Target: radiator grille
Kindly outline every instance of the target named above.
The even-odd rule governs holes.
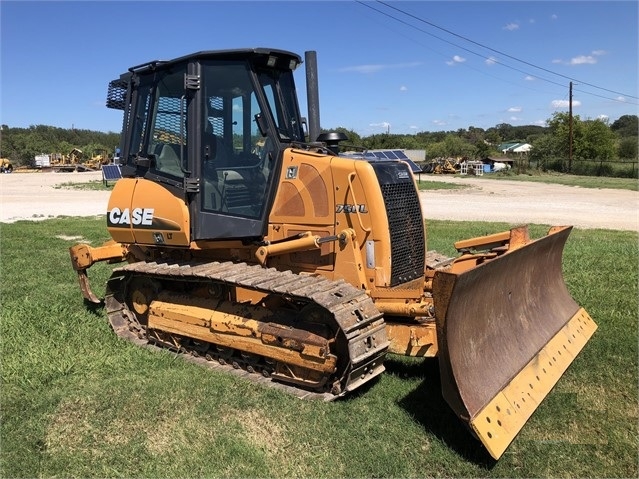
[[[423,277],[425,260],[425,245],[424,226],[418,194],[414,185],[411,174],[403,163],[386,163],[383,172],[374,166],[377,171],[384,200],[388,219],[391,242],[391,287],[406,283],[420,277]],[[395,174],[389,174],[396,170]]]

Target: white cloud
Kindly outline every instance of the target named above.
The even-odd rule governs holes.
[[[566,108],[567,108],[571,105],[569,105],[569,100],[553,100],[551,103],[551,107],[555,109]],[[573,100],[573,107],[576,107],[581,106],[581,102],[577,100]]]
[[[606,122],[609,120],[609,116],[604,114],[602,114],[597,117],[598,119],[603,121]]]
[[[534,81],[537,79],[533,76],[528,75],[523,79],[526,81]]]
[[[452,59],[452,60],[447,61],[446,64],[450,66],[454,65],[458,63],[462,63],[466,61],[466,59],[465,58],[458,55],[454,55]]]
[[[559,64],[570,65],[597,64],[597,57],[604,55],[607,53],[605,50],[594,50],[588,55],[580,55],[573,57],[570,61],[565,61],[560,59],[556,59],[552,60],[552,63]]]
[[[520,27],[519,23],[515,22],[511,22],[503,27],[503,29],[510,31],[514,31],[519,29]]]
[[[408,62],[410,63],[390,64],[373,64],[357,65],[338,69],[339,72],[352,72],[366,74],[376,73],[382,70],[395,69],[411,68],[419,66],[423,63],[419,62]]]
[[[448,123],[446,121],[442,120],[434,120],[431,122],[435,125],[440,126],[446,126]]]
[[[489,65],[493,65],[498,62],[496,58],[491,56],[485,59],[485,64],[491,66]]]
[[[547,124],[547,120],[537,120],[532,124],[542,126],[546,126]]]
[[[514,116],[512,116],[508,119],[511,121],[521,121],[521,118]]]
[[[597,61],[595,57],[590,55],[579,55],[579,56],[572,58],[569,63],[572,65],[587,64],[593,64],[597,63]]]
[[[369,73],[374,73],[384,69],[384,65],[379,64],[377,65],[371,64],[369,65],[361,65],[346,67],[339,69],[340,72],[352,72],[368,74]]]
[[[622,102],[626,102],[626,98],[623,96],[619,96],[615,98],[617,99],[615,100]]]
[[[391,125],[389,122],[382,122],[380,123],[372,123],[368,125],[371,127],[378,128],[382,128],[386,130],[389,129],[390,129]]]
[[[513,113],[517,112],[521,112],[523,110],[522,107],[517,106],[515,107],[511,107],[506,111]]]
[[[402,85],[403,86],[400,86],[399,90],[403,92],[408,91],[408,88],[406,86]]]
[[[552,14],[550,18],[553,21],[557,20],[559,18],[557,14]]]

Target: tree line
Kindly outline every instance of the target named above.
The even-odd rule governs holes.
[[[527,159],[540,168],[582,174],[616,174],[603,164],[618,162],[636,163],[638,158],[638,138],[639,124],[637,115],[625,115],[611,123],[607,119],[583,120],[577,115],[572,117],[572,144],[570,140],[570,119],[568,113],[555,113],[547,122],[547,126],[526,125],[518,126],[503,123],[487,129],[472,127],[454,131],[420,132],[413,134],[395,134],[383,133],[362,137],[354,131],[343,127],[338,127],[331,130],[342,132],[349,138],[342,146],[370,149],[396,149],[425,150],[425,161],[436,158],[460,158],[481,159],[491,156],[501,156],[498,146],[505,142],[524,142],[533,145]],[[16,166],[32,164],[36,155],[52,153],[68,153],[75,148],[82,150],[86,158],[107,150],[111,155],[119,143],[119,134],[77,129],[67,129],[43,125],[31,126],[27,128],[13,128],[2,124],[0,131],[0,157],[9,159]],[[636,176],[637,169],[633,166],[631,175]]]
[[[80,129],[68,129],[44,125],[36,125],[25,128],[13,128],[3,124],[0,128],[0,157],[9,159],[14,166],[29,166],[33,164],[36,156],[42,154],[50,154],[54,153],[69,154],[74,148],[82,151],[84,158],[90,158],[105,151],[112,156],[119,143],[119,133],[105,133],[96,131]]]
[[[347,135],[349,146],[360,146],[367,149],[400,149],[425,150],[425,161],[437,158],[462,158],[479,159],[504,156],[498,146],[508,142],[528,143],[533,147],[524,161],[540,169],[589,175],[614,176],[637,176],[639,122],[637,115],[624,115],[612,123],[605,119],[582,119],[576,114],[571,121],[568,113],[556,113],[546,122],[547,126],[526,125],[518,126],[503,123],[487,129],[471,127],[454,131],[434,132],[422,132],[414,134],[377,134],[362,138],[354,131],[344,128],[335,129]],[[615,168],[611,163],[620,163]]]

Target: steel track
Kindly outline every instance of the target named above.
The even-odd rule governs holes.
[[[339,381],[339,387],[330,392],[308,390],[298,385],[276,381],[257,372],[249,372],[252,368],[243,369],[241,364],[226,364],[222,361],[208,360],[195,350],[181,346],[176,349],[184,358],[217,370],[222,370],[245,377],[255,382],[279,389],[304,399],[317,399],[329,401],[342,396],[374,378],[384,371],[383,360],[389,345],[383,317],[367,294],[342,280],[332,281],[320,276],[298,274],[244,263],[222,262],[197,263],[172,261],[145,262],[141,261],[115,269],[107,284],[105,304],[110,324],[117,335],[141,346],[159,349],[164,348],[150,342],[144,326],[139,324],[134,313],[127,306],[125,297],[127,280],[132,276],[149,278],[176,284],[180,282],[216,283],[231,287],[235,286],[267,294],[280,295],[288,300],[317,305],[327,310],[347,341],[348,361],[339,361],[344,365],[331,381]]]

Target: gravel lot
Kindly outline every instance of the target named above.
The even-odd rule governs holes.
[[[474,177],[450,177],[442,175],[429,175],[428,180],[455,183],[471,186],[463,189],[426,191],[421,193],[423,211],[426,218],[458,220],[497,221],[507,222],[514,225],[530,223],[552,225],[572,225],[578,228],[588,229],[599,228],[605,229],[639,231],[639,192],[627,190],[583,188],[579,187],[520,181],[496,180]]]
[[[597,228],[639,231],[639,192],[626,190],[590,189],[576,187],[470,177],[452,177],[440,175],[428,175],[427,180],[457,183],[469,186],[465,189],[428,191],[420,193],[425,217],[435,219],[489,221],[503,221],[514,225],[529,223],[556,225],[573,225],[579,228]],[[102,180],[101,172],[69,173],[17,173],[0,175],[0,223],[8,223],[20,220],[41,220],[59,216],[93,216],[105,214],[109,195],[108,191],[75,190],[58,186],[67,183],[79,183]]]

